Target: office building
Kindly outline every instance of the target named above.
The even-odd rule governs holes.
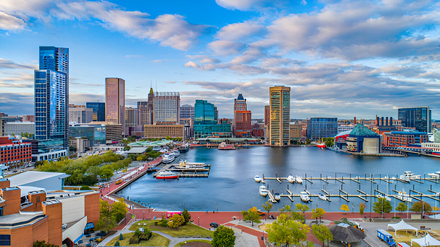
[[[179,124],[180,125],[145,125],[144,128],[144,137],[147,138],[164,138],[168,137],[177,138],[184,138],[184,126]]]
[[[35,123],[33,122],[6,122],[4,126],[5,130],[4,131],[4,136],[13,135],[21,135],[26,133],[30,136],[34,136],[35,132]]]
[[[290,139],[291,141],[295,141],[299,142],[302,137],[302,125],[300,124],[290,124]]]
[[[32,158],[32,150],[31,143],[26,142],[22,142],[22,140],[17,137],[0,137],[0,163],[11,167],[20,165],[26,163],[30,162]]]
[[[232,137],[231,123],[228,121],[218,121],[218,113],[217,108],[214,104],[210,103],[205,100],[196,100],[195,107],[194,106],[195,111],[194,122],[194,136],[197,140],[197,138],[205,138],[211,136]]]
[[[180,118],[189,119],[193,119],[194,121],[194,106],[188,105],[182,105],[180,108]]]
[[[120,124],[122,128],[123,134],[125,133],[125,80],[118,78],[106,78],[106,95],[105,110],[106,122],[113,124]]]
[[[92,122],[93,118],[93,109],[89,108],[87,108],[84,106],[77,106],[71,105],[69,108],[69,124],[70,122],[81,123],[88,123]]]
[[[406,131],[396,131],[388,132],[383,134],[384,138],[384,146],[389,147],[421,147],[421,143],[428,142],[428,134],[425,132],[420,132],[416,130],[408,130]]]
[[[264,109],[264,125],[269,126],[270,122],[270,105],[266,105]]]
[[[155,124],[168,124],[170,123],[175,124],[179,124],[180,114],[180,94],[177,92],[156,92],[154,99],[154,116],[153,116]]]
[[[431,133],[431,111],[428,106],[425,107],[403,108],[399,108],[398,111],[398,119],[402,121],[401,122],[402,127],[411,128],[415,128],[417,131]]]
[[[86,108],[91,108],[93,112],[92,121],[105,121],[105,103],[101,102],[86,102]]]
[[[180,118],[180,124],[184,126],[184,138],[185,140],[189,139],[194,136],[194,130],[193,132],[194,126],[194,117],[193,119],[189,118]]]
[[[22,121],[25,122],[35,122],[35,116],[33,115],[23,115],[22,117]]]
[[[237,98],[238,99],[234,99],[234,133],[236,137],[250,137],[252,129],[251,128],[251,111],[247,111],[247,103],[242,94],[239,94]]]
[[[269,144],[272,146],[284,146],[289,145],[290,141],[290,87],[279,86],[270,87],[270,107],[269,138]]]
[[[128,127],[136,127],[138,124],[138,109],[130,107],[126,107],[125,110],[125,126]]]
[[[61,140],[60,145],[54,148],[58,150],[68,150],[68,134],[69,120],[68,116],[69,94],[69,52],[68,48],[63,48],[43,46],[39,48],[39,70],[35,70],[35,85],[34,89],[35,97],[35,135],[37,140]]]
[[[311,140],[318,140],[322,138],[335,137],[338,133],[338,129],[337,118],[326,118],[316,117],[308,120],[307,127],[307,138]]]

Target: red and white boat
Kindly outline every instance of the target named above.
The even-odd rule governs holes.
[[[175,173],[170,172],[166,171],[162,172],[160,172],[156,175],[156,179],[177,179],[178,177],[179,176]]]
[[[221,150],[235,150],[235,146],[231,144],[227,144],[224,142],[223,142],[219,144],[218,149]]]
[[[325,142],[321,142],[323,143],[317,143],[317,147],[323,149],[327,148],[326,147]]]

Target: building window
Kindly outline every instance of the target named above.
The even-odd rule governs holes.
[[[0,246],[10,246],[11,244],[10,237],[11,239],[10,235],[2,234],[0,234]]]

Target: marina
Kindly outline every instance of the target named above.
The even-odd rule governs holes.
[[[190,162],[210,164],[209,178],[200,179],[194,178],[157,180],[153,175],[163,167],[156,167],[153,174],[143,176],[118,193],[121,196],[145,203],[149,203],[159,210],[182,210],[184,205],[191,210],[201,210],[237,211],[246,210],[251,206],[259,207],[269,199],[273,198],[273,210],[277,210],[288,204],[292,206],[297,203],[303,203],[299,196],[301,191],[307,190],[311,199],[308,203],[311,208],[320,207],[329,212],[340,211],[341,204],[348,204],[352,211],[357,211],[361,201],[367,206],[366,211],[370,209],[370,204],[377,199],[380,191],[390,198],[394,209],[398,203],[410,198],[412,202],[422,199],[434,206],[440,205],[436,192],[440,191],[440,179],[427,174],[439,171],[438,159],[423,156],[393,157],[377,157],[353,156],[326,150],[320,150],[315,147],[276,148],[260,147],[252,147],[248,149],[239,149],[227,152],[216,149],[201,148],[190,149],[187,153],[181,153],[179,158]],[[420,179],[412,178],[408,181],[399,178],[406,171],[412,171],[415,175],[420,175]],[[269,194],[265,197],[256,192],[260,185],[266,185]],[[276,204],[275,193],[280,193],[280,200]],[[287,179],[291,175],[295,178],[295,182],[291,183]],[[320,199],[320,194],[325,195],[327,200]],[[301,183],[296,182],[297,178],[302,179]],[[187,174],[195,174],[194,170]]]

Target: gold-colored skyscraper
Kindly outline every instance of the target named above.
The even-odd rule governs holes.
[[[270,106],[269,141],[270,146],[284,146],[289,145],[290,139],[290,87],[279,86],[270,87]]]
[[[120,124],[122,125],[122,133],[125,134],[125,80],[118,78],[106,78],[106,94],[105,101],[106,99],[105,110],[105,118],[107,123]]]

